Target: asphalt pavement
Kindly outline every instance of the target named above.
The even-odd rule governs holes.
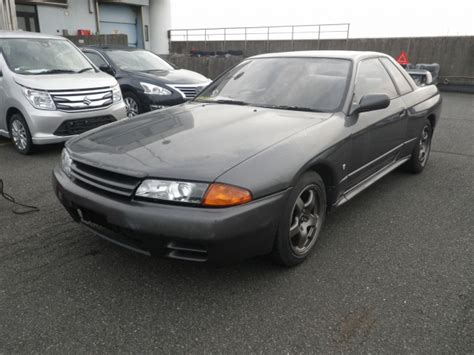
[[[10,203],[0,198],[0,353],[151,353],[427,353],[474,353],[474,95],[445,93],[442,117],[436,129],[429,164],[421,176],[395,171],[328,216],[324,231],[312,256],[299,267],[288,269],[274,265],[265,256],[229,266],[190,263],[142,256],[102,241],[70,219],[54,196],[51,185],[51,170],[60,158],[61,145],[43,147],[33,156],[18,155],[7,140],[0,138],[0,174],[7,192],[22,202],[39,206],[41,212],[25,215],[12,214]]]

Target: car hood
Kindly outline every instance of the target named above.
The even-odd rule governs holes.
[[[132,119],[123,120],[94,130],[69,141],[67,145],[73,159],[107,170],[138,177],[150,177],[211,182],[234,166],[298,132],[329,118],[332,114],[322,113],[299,112],[233,105],[188,103],[183,105],[149,113]]]
[[[158,81],[158,84],[180,84],[184,85],[201,84],[206,84],[209,80],[204,76],[198,73],[192,71],[181,69],[176,70],[166,71],[157,70],[155,71],[141,72],[131,72],[130,74],[134,77],[139,80],[144,80],[151,83]]]
[[[38,75],[23,75],[15,74],[14,79],[17,83],[23,86],[33,89],[55,91],[53,90],[88,89],[103,87],[109,87],[117,85],[117,81],[110,75],[100,72],[86,72],[81,73]]]

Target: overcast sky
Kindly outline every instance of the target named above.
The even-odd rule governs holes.
[[[398,37],[421,36],[474,35],[474,0],[415,0],[411,1],[367,0],[290,0],[286,1],[280,0],[172,0],[172,28],[197,28],[251,26],[333,23],[347,22],[351,24],[350,31],[350,37]]]

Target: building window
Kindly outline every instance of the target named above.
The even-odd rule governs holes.
[[[38,19],[37,10],[35,5],[18,5],[17,3],[16,8],[17,21],[18,29],[20,30],[34,32],[40,32]]]

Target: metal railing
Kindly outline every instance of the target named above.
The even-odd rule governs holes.
[[[243,27],[211,28],[181,29],[173,29],[169,31],[170,42],[186,42],[186,48],[188,48],[188,42],[204,42],[205,50],[207,47],[207,42],[214,42],[219,41],[224,42],[224,49],[228,41],[244,41],[244,49],[246,49],[247,41],[266,41],[268,46],[270,41],[277,40],[290,40],[293,46],[294,41],[299,40],[316,40],[329,39],[349,39],[350,23],[338,23],[336,24],[295,25],[267,26]]]

